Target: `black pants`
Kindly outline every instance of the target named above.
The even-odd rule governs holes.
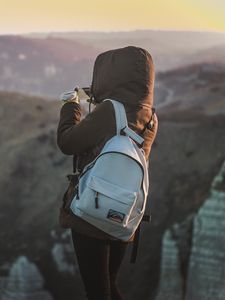
[[[86,236],[81,234],[76,233],[72,230],[72,235],[74,247],[76,254],[82,279],[85,287],[87,296],[89,300],[124,300],[117,286],[116,281],[118,273],[121,263],[126,251],[127,243],[122,242],[118,241],[105,241],[92,238]]]

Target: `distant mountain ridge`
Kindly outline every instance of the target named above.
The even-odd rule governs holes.
[[[72,88],[75,84],[86,85],[90,79],[92,74],[90,64],[97,55],[97,51],[93,47],[84,45],[76,42],[60,38],[34,39],[30,39],[18,36],[0,36],[0,90],[18,91],[30,94],[52,97],[56,97],[63,89]]]
[[[196,112],[207,114],[225,114],[225,87],[224,83],[225,79],[225,64],[213,64],[205,62],[179,68],[165,72],[161,72],[157,74],[155,93],[156,104],[161,110],[161,112],[170,113],[172,110],[177,116],[182,115],[181,111],[189,108],[192,109],[194,108]]]
[[[94,61],[98,54],[107,50],[132,45],[145,48],[152,54],[155,66],[155,72],[157,73],[174,69],[184,66],[200,63],[225,64],[225,34],[221,33],[203,32],[183,32],[143,30],[129,32],[97,33],[80,32],[70,33],[55,33],[15,36],[17,35],[0,35],[0,90],[16,91],[45,97],[56,98],[63,90],[70,89],[76,85],[82,86],[86,86],[91,84]]]

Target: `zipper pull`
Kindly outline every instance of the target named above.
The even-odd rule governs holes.
[[[79,200],[79,184],[77,184],[76,189],[76,199]]]
[[[99,208],[98,201],[98,192],[96,192],[95,199],[95,207],[96,209]]]

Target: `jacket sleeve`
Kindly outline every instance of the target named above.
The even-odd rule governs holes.
[[[98,144],[112,131],[113,118],[113,114],[110,105],[113,105],[108,101],[106,101],[96,105],[96,106],[91,113],[81,120],[81,109],[80,104],[74,103],[65,103],[62,107],[60,113],[60,118],[57,130],[57,142],[58,146],[63,153],[69,155],[77,155],[87,151]]]

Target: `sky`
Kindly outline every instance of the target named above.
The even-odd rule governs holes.
[[[78,31],[82,30],[93,31],[110,31],[144,29],[178,30],[219,31],[225,32],[225,0],[104,0],[59,0],[0,0],[0,34],[11,34],[35,32],[68,31]]]

